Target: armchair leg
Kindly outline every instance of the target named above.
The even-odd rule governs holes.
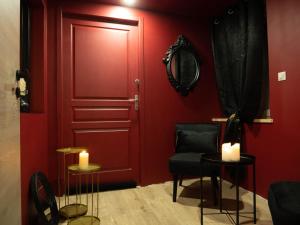
[[[177,192],[178,179],[178,175],[176,174],[174,174],[173,179],[173,202],[176,202]]]
[[[180,177],[179,184],[181,186],[182,186],[183,178],[182,174]]]
[[[217,195],[219,188],[217,178],[216,176],[212,176],[211,179],[212,188],[213,192],[214,205],[216,206],[218,204],[218,200]]]

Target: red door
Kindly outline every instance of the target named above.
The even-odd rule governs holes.
[[[138,182],[139,178],[139,130],[138,101],[134,101],[134,97],[138,97],[138,27],[134,25],[119,24],[115,22],[95,21],[89,19],[73,18],[63,18],[62,37],[61,77],[59,94],[61,114],[60,129],[60,137],[61,147],[72,146],[88,146],[90,155],[90,162],[99,163],[102,167],[101,181],[107,183],[114,182],[133,181]]]

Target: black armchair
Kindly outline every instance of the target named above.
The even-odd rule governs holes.
[[[217,203],[217,193],[218,187],[217,176],[219,176],[220,170],[219,166],[210,164],[205,162],[201,167],[201,158],[204,153],[218,152],[219,146],[220,132],[221,128],[220,124],[204,123],[190,123],[186,124],[176,124],[176,139],[175,154],[169,158],[169,169],[173,176],[173,202],[176,202],[177,192],[178,178],[180,178],[180,186],[182,182],[182,178],[184,175],[193,176],[198,176],[202,173],[203,176],[211,177],[212,184],[215,204]],[[200,171],[202,167],[203,171]]]
[[[269,189],[268,198],[268,202],[270,211],[272,216],[273,224],[276,225],[300,225],[300,182],[294,181],[282,181],[280,182],[276,182],[271,184]]]

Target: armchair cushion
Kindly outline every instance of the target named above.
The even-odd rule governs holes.
[[[177,139],[176,152],[198,152],[205,153],[216,152],[217,150],[217,143],[218,133],[216,132],[201,132],[189,130],[178,130],[177,133]]]
[[[209,163],[204,162],[201,167],[201,160],[203,153],[177,153],[170,158],[169,163],[169,168],[171,173],[176,174],[186,174],[198,176],[202,172],[203,177],[204,176],[214,176],[218,175],[219,171],[219,166],[217,165],[212,165]],[[200,170],[203,169],[203,171]]]

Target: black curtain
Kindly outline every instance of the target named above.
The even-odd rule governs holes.
[[[224,116],[229,117],[225,131],[224,141],[241,142],[242,123],[251,123],[259,112],[264,101],[262,97],[263,89],[265,90],[268,75],[267,36],[265,8],[265,4],[264,0],[241,0],[233,7],[227,10],[223,16],[215,19],[213,25],[213,48],[217,85]]]

